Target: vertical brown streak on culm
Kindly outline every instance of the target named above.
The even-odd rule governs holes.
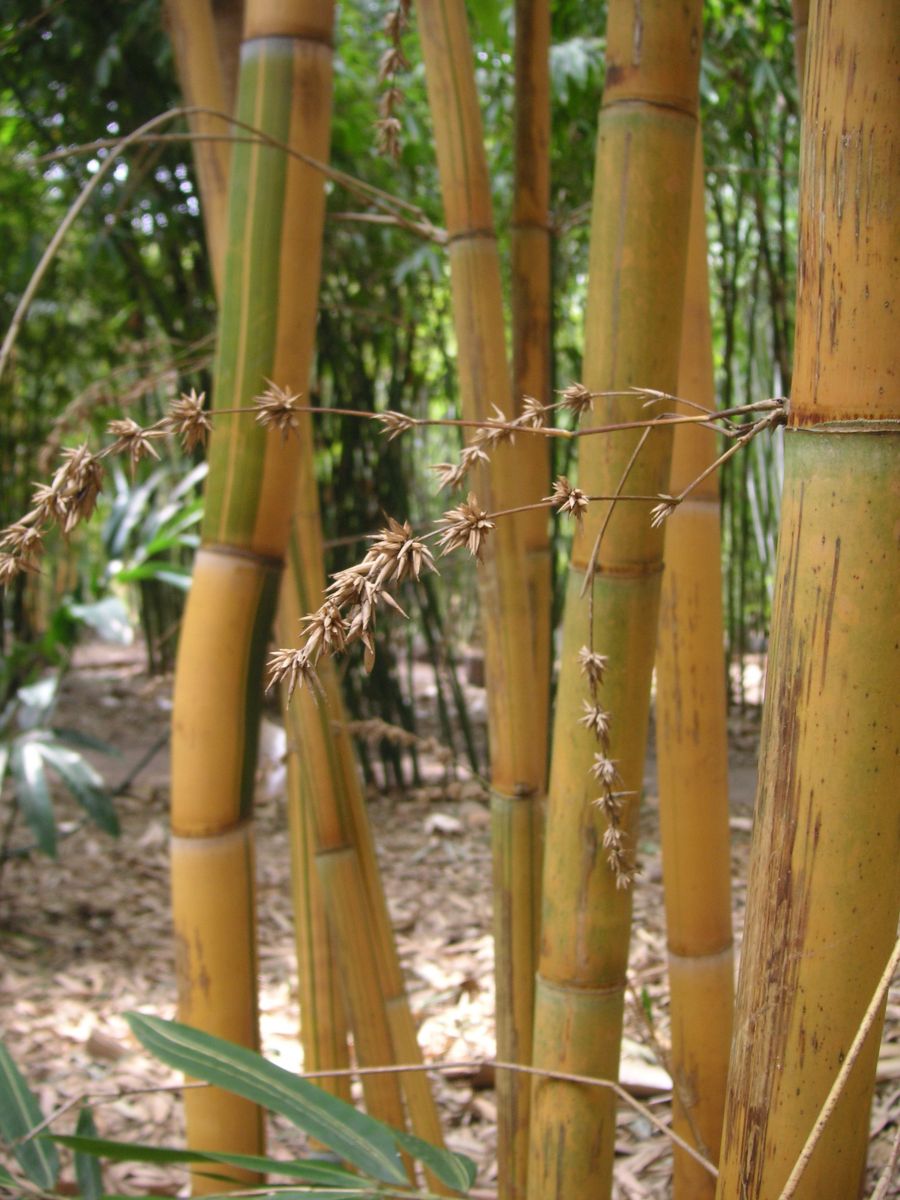
[[[642,4],[642,0],[634,0],[633,36],[632,45],[632,65],[636,67],[640,66],[642,55],[643,23]]]
[[[833,617],[841,551],[841,539],[837,536],[834,551],[832,575],[823,634],[821,675],[820,689],[824,687],[828,660],[831,630]]]

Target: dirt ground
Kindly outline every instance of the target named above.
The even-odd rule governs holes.
[[[141,1051],[122,1017],[129,1010],[174,1016],[173,959],[169,925],[167,841],[168,759],[166,740],[172,681],[146,678],[141,653],[90,647],[79,653],[65,684],[57,721],[115,744],[120,756],[98,761],[112,787],[139,769],[117,804],[123,827],[118,841],[78,824],[78,813],[61,802],[58,811],[66,832],[56,863],[36,855],[7,862],[0,884],[0,1034],[49,1113],[89,1093],[102,1135],[177,1145],[182,1129],[176,1077]],[[489,829],[486,799],[476,781],[459,778],[449,784],[436,768],[433,783],[401,794],[372,794],[369,808],[413,1010],[426,1060],[486,1059],[494,1054]],[[278,730],[270,726],[263,741],[258,793],[258,858],[261,1022],[264,1053],[287,1068],[301,1069],[286,830]],[[670,1118],[671,1087],[662,1062],[669,1036],[655,774],[652,757],[648,763],[630,972],[635,994],[628,1002],[622,1075],[664,1122]],[[434,1079],[449,1146],[476,1159],[480,1187],[490,1189],[495,1179],[496,1107],[490,1070]],[[670,1144],[645,1118],[622,1104],[619,1114],[615,1195],[623,1200],[670,1195]],[[890,996],[872,1123],[867,1196],[884,1176],[882,1197],[900,1195],[900,1182],[889,1183],[884,1172],[900,1129],[900,986]],[[755,774],[756,716],[732,721],[731,772],[735,931],[740,939]],[[121,1163],[105,1169],[105,1187],[120,1194],[186,1195],[184,1172]],[[276,1154],[297,1147],[282,1124],[273,1122],[269,1148]],[[417,685],[426,722],[434,691],[425,666]],[[483,693],[471,686],[468,696],[475,719],[484,709]],[[652,1035],[637,998],[644,991],[651,1004]],[[53,1126],[67,1132],[75,1119],[72,1106]]]

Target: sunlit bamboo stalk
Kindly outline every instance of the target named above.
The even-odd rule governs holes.
[[[661,838],[666,911],[671,1031],[671,1071],[675,1082],[673,1128],[715,1162],[720,1142],[731,1035],[734,983],[731,919],[728,766],[718,479],[711,473],[667,521],[657,657],[656,727]],[[712,408],[715,404],[707,259],[705,197],[702,138],[697,132],[678,394]],[[675,494],[696,479],[717,456],[716,435],[710,429],[679,426],[674,435],[670,490]],[[715,1178],[688,1155],[675,1150],[673,1192],[677,1200],[701,1200],[715,1196]]]
[[[900,526],[900,414],[894,382],[898,374],[896,225],[900,135],[900,8],[886,0],[812,5],[801,134],[800,222],[796,338],[792,395],[785,438],[785,477],[762,734],[762,752],[718,1194],[719,1198],[779,1196],[846,1056],[894,943],[900,904],[898,793],[900,614],[897,604],[897,530]],[[809,1200],[860,1195],[869,1133],[869,1114],[881,1021],[869,1035],[793,1195]]]
[[[609,522],[586,599],[581,595],[585,572],[605,511],[590,512],[574,543],[566,603],[553,743],[546,839],[540,964],[536,994],[534,1066],[614,1079],[617,1074],[631,913],[631,892],[610,868],[604,843],[609,820],[594,802],[602,788],[590,773],[596,752],[614,762],[623,793],[641,793],[662,561],[661,535],[638,505],[618,505]],[[608,14],[606,83],[598,133],[583,382],[593,392],[642,385],[673,392],[677,384],[697,107],[702,6],[661,0],[639,6],[612,0]],[[556,1081],[534,1083],[528,1192],[530,1200],[610,1195],[616,1107],[610,1097]],[[620,486],[641,434],[582,440],[578,482],[591,493],[612,493]],[[666,492],[672,432],[654,429],[628,476],[628,492]],[[581,721],[589,691],[578,662],[583,645],[609,657],[607,673],[596,694],[611,715],[607,747]],[[619,818],[629,858],[636,849],[638,802],[623,795]],[[598,402],[603,422],[637,416],[636,401],[612,397]]]
[[[538,801],[544,786],[546,728],[538,725],[547,712],[543,701],[535,699],[534,634],[524,542],[527,515],[500,522],[479,578],[486,671],[491,767],[497,1041],[501,1058],[526,1062],[530,1056],[540,879],[541,815]],[[462,0],[418,0],[417,9],[448,235],[454,321],[457,335],[459,384],[464,417],[478,420],[494,415],[492,406],[509,411],[511,384],[506,352],[499,256],[493,226],[492,204],[466,12]],[[526,1169],[529,1091],[526,1081],[502,1071],[498,1076],[500,1192],[503,1197],[523,1196]],[[493,451],[491,471],[475,476],[479,501],[489,509],[510,508],[521,501],[523,479],[517,447],[502,446]]]
[[[252,808],[263,655],[273,617],[290,518],[299,443],[223,411],[211,439],[203,537],[181,635],[175,687],[172,745],[172,892],[178,955],[179,1015],[182,1020],[248,1046],[258,1043],[257,1018]],[[318,301],[297,284],[297,264],[318,257],[324,201],[322,175],[274,148],[243,144],[233,147],[226,258],[215,379],[215,407],[225,410],[250,403],[271,378],[291,386],[306,382],[297,331]],[[297,0],[291,3],[249,2],[241,58],[238,115],[276,138],[319,153],[327,147],[331,89],[331,7],[327,0]],[[214,1088],[185,1095],[190,1144],[256,1153],[262,1145],[261,1121],[254,1105]],[[216,1190],[218,1183],[195,1176],[195,1191]]]

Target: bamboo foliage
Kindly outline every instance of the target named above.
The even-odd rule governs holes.
[[[298,264],[313,264],[316,290],[324,199],[321,175],[272,148],[242,142],[233,148],[226,259],[215,380],[216,427],[211,442],[203,536],[182,631],[175,685],[172,743],[172,893],[178,954],[179,1016],[184,1021],[248,1046],[258,1043],[257,1020],[252,805],[263,655],[275,608],[297,462],[297,443],[226,411],[250,403],[269,379],[298,384],[309,357],[317,298],[298,276]],[[238,117],[315,156],[327,151],[331,88],[331,5],[320,0],[278,4],[248,3],[241,60]],[[186,1113],[190,1143],[254,1153],[262,1144],[261,1122],[254,1105],[211,1088],[186,1095]],[[217,1186],[196,1178],[198,1192]]]
[[[588,689],[579,669],[579,649],[586,645],[610,658],[600,693],[612,717],[606,757],[615,762],[622,792],[641,791],[661,570],[661,534],[636,505],[619,505],[611,516],[590,588],[593,606],[580,593],[603,515],[590,514],[574,543],[564,617],[560,679],[555,715],[546,838],[541,949],[536,996],[534,1066],[610,1079],[617,1075],[631,912],[631,892],[610,869],[604,844],[608,818],[593,803],[600,788],[589,772],[600,745],[582,720]],[[657,1],[639,8],[612,0],[608,15],[606,83],[598,135],[583,379],[592,392],[644,385],[671,392],[677,386],[700,51],[700,6]],[[615,1106],[605,1091],[543,1078],[534,1084],[528,1193],[531,1200],[610,1194]],[[587,493],[615,493],[637,447],[637,435],[584,439],[578,481]],[[667,431],[655,430],[629,475],[626,492],[666,492],[671,442]],[[589,423],[613,422],[636,416],[634,398],[607,398]],[[638,801],[624,797],[620,817],[631,855],[637,831]]]
[[[673,1129],[715,1162],[720,1142],[731,1033],[734,988],[731,919],[727,739],[718,481],[711,473],[667,521],[657,657],[657,740],[661,839],[665,889],[672,1040],[671,1067],[675,1083]],[[697,131],[678,395],[715,408],[708,274],[702,138]],[[671,490],[677,495],[716,459],[716,435],[712,430],[680,426],[674,433]],[[677,1147],[674,1156],[674,1196],[699,1200],[715,1195],[715,1177]]]
[[[516,518],[499,521],[479,577],[487,681],[491,774],[497,1036],[500,1057],[526,1063],[530,1052],[540,873],[541,814],[538,802],[544,786],[546,731],[539,723],[546,711],[541,700],[535,702],[534,629],[524,548],[526,534],[522,521]],[[464,417],[483,420],[494,416],[493,405],[507,412],[512,390],[506,354],[499,257],[494,233],[490,189],[466,14],[462,0],[419,0],[417,8],[448,235],[454,322],[457,332],[459,385]],[[526,1079],[501,1072],[498,1077],[500,1186],[503,1196],[524,1196],[530,1090]],[[501,446],[493,451],[491,470],[475,476],[479,503],[491,511],[521,503],[519,447]]]
[[[800,237],[794,382],[785,441],[785,480],[747,911],[718,1196],[764,1197],[780,1194],[843,1061],[894,944],[900,901],[897,750],[900,722],[896,696],[900,626],[896,601],[900,414],[890,382],[898,372],[896,221],[898,149],[900,10],[892,3],[867,0],[859,4],[814,4],[809,34],[801,142]],[[798,1197],[857,1196],[861,1188],[880,1021],[870,1034],[793,1194]]]

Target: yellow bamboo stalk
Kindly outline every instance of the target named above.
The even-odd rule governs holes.
[[[179,81],[185,104],[230,113],[234,100],[233,94],[229,97],[221,62],[213,14],[208,0],[165,0],[166,21],[174,52]],[[222,294],[227,223],[227,202],[230,156],[230,143],[219,140],[194,141],[193,152],[201,198],[201,210],[216,295]],[[221,119],[199,112],[190,118],[191,132],[218,140],[231,132]]]
[[[548,404],[552,395],[550,172],[550,0],[517,0],[515,11],[515,172],[511,236],[513,384],[516,412],[521,411],[521,399],[528,394]],[[535,671],[532,699],[536,707],[535,728],[549,730],[552,603],[549,534],[546,509],[521,515],[522,544],[527,564]],[[533,502],[550,494],[550,442],[540,437],[525,437],[516,450],[521,487],[519,503]]]
[[[211,442],[203,537],[182,630],[175,687],[172,744],[172,892],[178,959],[179,1019],[243,1044],[257,1043],[255,924],[252,860],[252,805],[262,661],[273,616],[289,523],[298,454],[297,443],[240,416],[219,412]],[[298,265],[318,260],[324,205],[322,176],[272,148],[241,143],[233,150],[226,261],[215,382],[215,405],[219,410],[248,405],[270,377],[290,386],[303,378],[303,343],[311,341],[316,302],[298,279]],[[331,87],[331,6],[328,0],[252,0],[247,9],[238,108],[240,118],[318,158],[327,147]],[[262,1148],[261,1122],[254,1106],[215,1088],[188,1092],[185,1102],[189,1143],[254,1153]],[[195,1177],[196,1192],[220,1186]],[[219,916],[227,897],[229,920]]]
[[[578,649],[590,643],[610,661],[599,696],[612,715],[608,757],[616,761],[623,790],[641,792],[661,571],[662,534],[651,528],[646,507],[625,503],[616,508],[603,541],[593,582],[593,631],[589,630],[588,598],[580,596],[593,545],[605,513],[590,513],[574,543],[564,619],[560,678],[555,715],[546,836],[541,951],[536,993],[534,1066],[609,1079],[617,1076],[631,912],[631,889],[617,888],[603,844],[607,820],[593,802],[601,789],[588,773],[599,743],[580,721],[588,691],[578,665]],[[659,0],[639,6],[612,0],[608,14],[606,86],[599,120],[583,381],[594,392],[644,385],[672,392],[677,385],[701,40],[700,5]],[[530,1200],[610,1194],[616,1107],[604,1091],[544,1078],[534,1083],[528,1192]],[[637,444],[637,435],[619,434],[582,441],[579,483],[588,493],[614,493]],[[667,490],[671,438],[655,430],[633,468],[624,490],[641,494]],[[584,423],[607,423],[637,416],[635,400],[606,399]],[[625,800],[621,822],[633,848],[639,803]]]
[[[900,905],[898,794],[900,615],[897,604],[897,530],[900,526],[900,414],[894,381],[898,375],[896,218],[900,135],[900,8],[887,0],[812,6],[801,139],[800,224],[796,341],[792,395],[785,439],[785,478],[762,736],[762,753],[718,1195],[724,1199],[779,1196],[840,1068],[893,948]],[[877,1021],[793,1195],[804,1200],[860,1195],[868,1137],[868,1119],[881,1021]]]
[[[491,538],[479,578],[486,669],[491,767],[497,1042],[502,1059],[527,1063],[530,1055],[539,896],[542,821],[539,801],[544,785],[546,746],[545,708],[535,692],[534,633],[522,521],[501,520]],[[462,0],[419,0],[417,10],[435,138],[449,248],[453,310],[458,344],[458,372],[463,414],[472,420],[493,416],[492,404],[507,412],[512,392],[506,353],[499,258],[493,224],[490,189],[466,13]],[[502,1072],[498,1075],[500,1192],[503,1197],[523,1196],[527,1161],[529,1087],[525,1078]],[[517,447],[496,449],[490,470],[475,477],[480,504],[491,510],[522,503],[522,476]]]
[[[666,908],[672,1042],[670,1065],[675,1083],[673,1129],[715,1162],[720,1144],[731,1035],[734,987],[731,917],[727,736],[718,481],[710,474],[667,522],[657,655],[657,739],[661,836]],[[702,138],[697,131],[678,395],[715,408],[709,293]],[[671,488],[675,495],[701,475],[717,455],[716,435],[710,430],[681,426],[674,433]],[[712,1200],[715,1178],[677,1147],[674,1153],[674,1195],[677,1200]]]

